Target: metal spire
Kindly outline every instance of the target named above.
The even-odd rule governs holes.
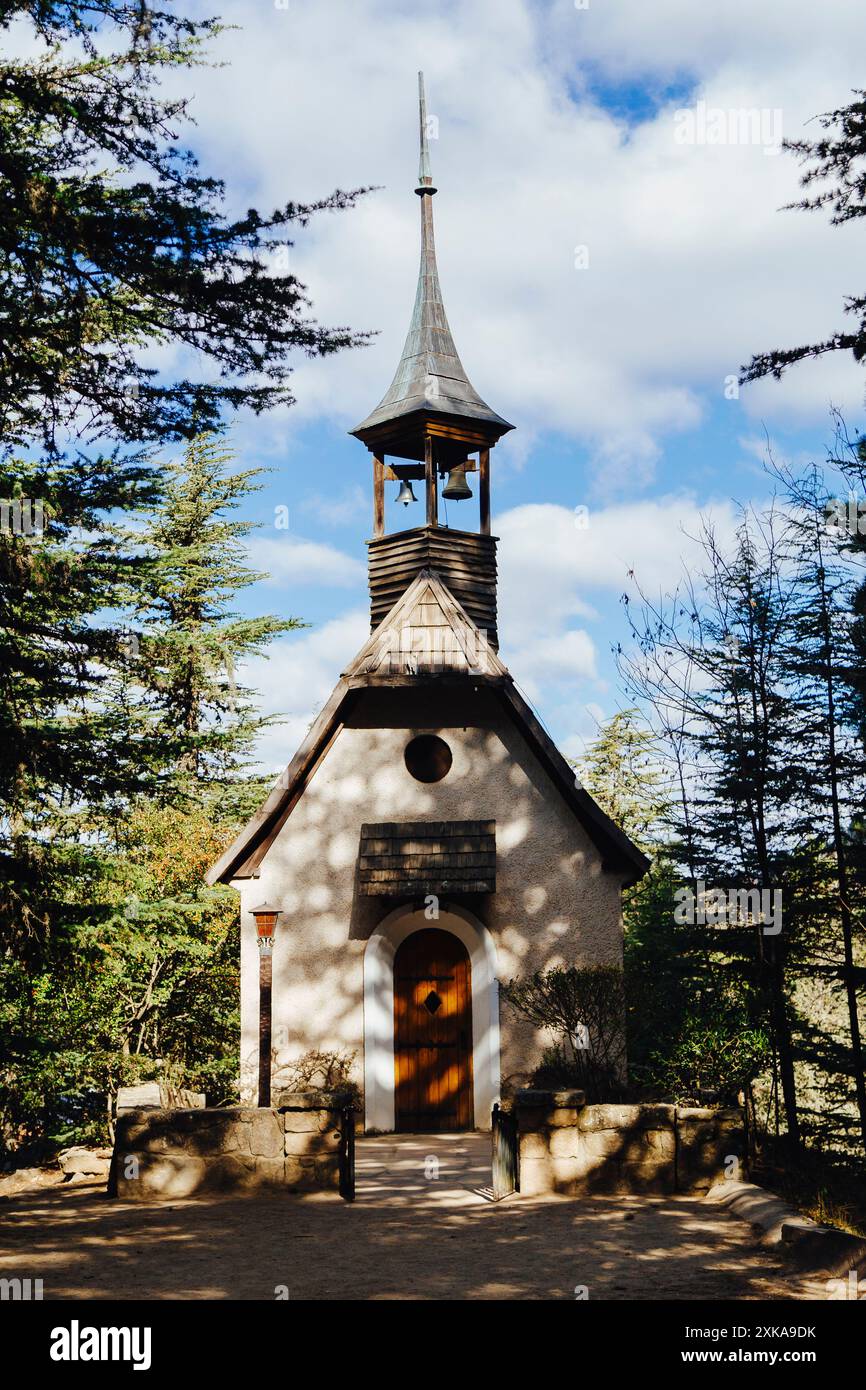
[[[430,164],[428,138],[428,129],[424,80],[423,72],[418,72],[420,137],[419,184],[415,191],[420,195],[426,193],[435,194],[437,190],[433,185]]]
[[[433,225],[432,195],[436,193],[430,169],[427,116],[423,74],[419,72],[420,155],[418,193],[421,198],[421,260],[413,314],[400,362],[391,385],[379,405],[352,433],[357,435],[376,426],[423,409],[438,413],[465,417],[493,425],[500,434],[513,427],[486,404],[472,387],[457,352],[446,316],[437,269]]]

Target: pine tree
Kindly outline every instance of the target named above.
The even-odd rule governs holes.
[[[866,437],[851,438],[840,414],[834,411],[835,437],[828,463],[841,482],[840,495],[827,499],[828,509],[834,521],[835,538],[839,546],[849,557],[852,565],[861,569],[866,561]],[[851,603],[853,622],[851,630],[852,648],[852,663],[846,675],[848,694],[843,707],[843,716],[858,729],[861,743],[866,749],[866,579],[861,578],[854,588]]]
[[[0,924],[5,932],[40,937],[50,928],[50,901],[74,894],[81,854],[95,872],[88,839],[69,824],[95,807],[101,817],[165,779],[160,747],[150,739],[146,713],[127,699],[132,651],[115,613],[131,606],[146,563],[115,521],[156,497],[161,481],[144,445],[191,436],[239,405],[258,410],[289,401],[290,353],[327,354],[365,339],[344,329],[324,330],[311,319],[305,289],[285,267],[290,232],[321,210],[348,207],[354,196],[338,193],[314,205],[289,204],[266,217],[253,210],[237,221],[225,218],[220,181],[199,175],[194,158],[176,142],[188,113],[186,99],[162,99],[160,79],[203,62],[203,44],[219,35],[219,24],[113,0],[13,0],[0,10],[0,29],[16,21],[33,42],[0,59],[0,506],[0,679],[3,698],[0,768],[0,857],[7,887],[0,897]],[[141,364],[145,350],[169,346],[193,351],[218,375],[210,381],[165,380]],[[17,520],[43,509],[48,521],[36,537],[21,536]]]
[[[857,937],[863,938],[864,918],[857,904],[856,883],[857,852],[849,827],[866,800],[866,752],[846,723],[846,709],[851,700],[850,673],[856,666],[856,640],[850,619],[854,584],[850,564],[846,564],[834,529],[827,529],[827,490],[823,472],[814,466],[796,478],[789,472],[782,472],[793,508],[789,530],[791,585],[798,598],[791,614],[787,661],[804,721],[797,757],[811,785],[810,814],[817,851],[828,872],[820,876],[820,909],[839,934],[825,978],[842,978],[850,1038],[850,1068],[863,1148],[866,1153],[866,1082],[858,1003]]]
[[[773,512],[761,522],[744,515],[732,556],[723,553],[710,525],[701,534],[705,568],[689,576],[682,590],[659,604],[644,602],[631,621],[638,651],[620,660],[628,688],[655,715],[656,731],[669,754],[672,784],[680,791],[673,852],[682,871],[696,885],[699,880],[728,892],[758,887],[771,894],[789,885],[793,855],[810,833],[805,786],[792,759],[799,731],[798,713],[787,697],[783,638],[789,599],[780,583],[781,551],[780,520]],[[786,899],[784,933],[777,936],[765,934],[759,922],[703,933],[704,970],[708,984],[717,978],[720,964],[728,982],[725,992],[741,1002],[755,1023],[766,1013],[772,1032],[789,1138],[797,1146],[800,1136],[792,1031],[791,954],[798,949],[796,917]]]
[[[247,768],[257,733],[270,722],[258,715],[253,695],[235,678],[239,666],[278,634],[300,626],[294,618],[238,617],[231,611],[235,596],[261,577],[248,564],[244,542],[252,526],[232,516],[255,489],[258,470],[230,471],[231,452],[215,437],[193,439],[182,460],[170,467],[165,495],[151,501],[139,529],[112,535],[121,551],[112,589],[95,588],[94,599],[113,601],[112,625],[99,628],[104,643],[81,705],[81,741],[105,728],[112,739],[103,783],[80,781],[62,819],[52,802],[39,820],[25,797],[13,863],[27,863],[26,848],[50,862],[29,894],[40,929],[19,940],[7,935],[0,965],[0,1078],[0,1109],[9,1142],[21,1143],[60,1136],[71,1097],[115,1091],[118,1084],[159,1075],[206,1090],[216,1101],[232,1100],[238,1045],[238,909],[233,893],[204,887],[204,872],[226,846],[261,785]],[[105,1131],[104,1101],[99,1112],[74,1126],[79,1139]],[[132,766],[141,760],[134,779],[120,765],[121,756]]]
[[[635,706],[616,713],[601,729],[580,763],[580,780],[600,806],[651,859],[650,871],[623,892],[624,957],[628,1068],[631,1080],[638,1082],[648,1078],[651,1056],[672,1047],[694,998],[694,953],[685,940],[687,934],[674,920],[675,892],[681,880],[671,857],[667,822],[672,802],[662,769],[663,760],[655,738]]]
[[[652,731],[643,724],[638,709],[633,707],[618,712],[602,726],[580,763],[581,780],[592,796],[621,829],[646,853],[651,853],[670,800],[663,784],[663,777]]]
[[[289,233],[322,211],[349,208],[357,195],[337,192],[312,204],[289,203],[266,215],[252,209],[235,221],[224,216],[222,182],[199,174],[194,156],[177,144],[177,132],[189,119],[187,98],[161,98],[160,78],[205,63],[204,44],[219,37],[220,24],[115,0],[7,0],[0,14],[0,28],[17,20],[32,37],[31,57],[0,57],[0,306],[4,327],[0,345],[0,437],[11,452],[37,442],[50,455],[62,450],[65,434],[87,442],[105,437],[157,443],[216,427],[224,410],[246,405],[257,411],[290,402],[291,355],[296,349],[315,357],[367,340],[345,328],[324,329],[310,317],[307,290],[288,270]],[[143,350],[169,344],[192,350],[216,373],[211,380],[166,380],[142,362]]]
[[[800,184],[809,191],[803,198],[787,206],[786,210],[831,210],[831,224],[838,225],[866,216],[866,90],[855,90],[853,101],[844,107],[823,114],[817,118],[825,133],[816,141],[783,141],[783,147],[797,155],[806,167]],[[866,294],[848,296],[843,306],[856,322],[848,331],[840,330],[822,342],[788,349],[778,349],[756,355],[742,371],[741,381],[750,382],[771,375],[778,379],[790,365],[834,351],[850,351],[858,363],[866,359]]]
[[[253,530],[252,524],[231,515],[259,485],[260,468],[229,472],[232,453],[216,436],[203,434],[189,443],[181,461],[167,465],[164,494],[151,511],[137,539],[150,562],[145,586],[133,595],[131,634],[138,656],[131,669],[167,761],[196,796],[220,787],[223,816],[231,814],[223,794],[241,779],[257,735],[272,721],[260,715],[252,692],[238,682],[242,662],[264,651],[274,637],[303,626],[299,619],[270,616],[242,617],[231,611],[235,597],[262,576],[251,568],[244,540]]]
[[[0,539],[0,698],[0,869],[4,888],[0,896],[0,940],[41,941],[50,925],[53,901],[65,899],[68,883],[94,870],[94,847],[86,830],[87,808],[96,805],[106,814],[135,795],[154,790],[159,780],[159,749],[136,718],[117,719],[110,711],[111,693],[124,660],[123,633],[103,616],[122,605],[139,580],[145,562],[125,541],[121,526],[106,519],[110,513],[130,513],[155,499],[153,475],[144,467],[116,466],[109,458],[92,467],[65,460],[42,463],[21,459],[0,466],[0,487],[10,501]]]

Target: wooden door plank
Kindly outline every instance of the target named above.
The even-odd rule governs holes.
[[[471,967],[467,951],[459,939],[440,929],[424,929],[409,936],[396,953],[394,970],[395,1072],[395,1122],[398,1130],[433,1131],[473,1128],[471,1045]],[[432,989],[440,997],[440,1006],[432,1011],[425,1005]]]

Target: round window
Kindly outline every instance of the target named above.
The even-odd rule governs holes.
[[[416,780],[427,783],[437,782],[446,776],[452,766],[452,755],[450,747],[444,740],[434,735],[420,735],[409,742],[404,753],[404,758],[407,769]]]

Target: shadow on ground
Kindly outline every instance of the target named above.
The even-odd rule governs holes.
[[[590,1299],[624,1300],[685,1299],[780,1300],[822,1296],[785,1271],[777,1257],[754,1247],[748,1227],[692,1197],[509,1198],[495,1205],[481,1191],[490,1184],[489,1135],[366,1138],[357,1143],[358,1199],[350,1205],[329,1194],[208,1197],[168,1203],[132,1203],[109,1199],[97,1184],[78,1183],[35,1190],[0,1203],[0,1277],[43,1278],[45,1299],[274,1299],[282,1287],[292,1299],[340,1300],[443,1299],[574,1299],[584,1285]]]

